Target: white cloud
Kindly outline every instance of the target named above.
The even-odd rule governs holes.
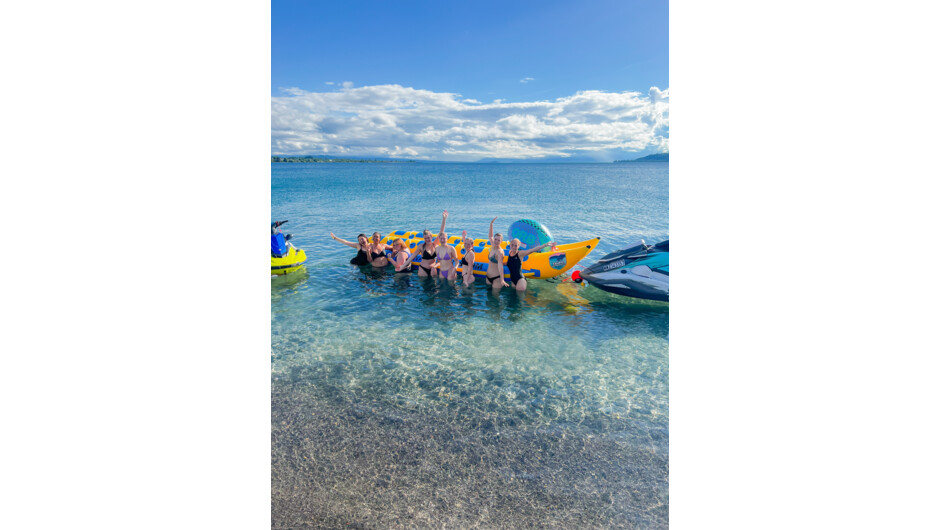
[[[354,84],[352,81],[345,81],[342,83],[342,87],[345,89],[349,89],[353,88]]]
[[[278,155],[311,154],[341,154],[351,156],[389,156],[436,160],[473,161],[485,158],[517,158],[596,156],[627,151],[668,151],[668,91],[653,86],[648,93],[585,91],[553,100],[509,103],[499,100],[486,104],[451,93],[441,93],[393,85],[382,85],[353,88],[351,82],[344,82],[342,92],[309,92],[294,88],[284,89],[285,96],[272,98],[272,153]]]
[[[521,78],[520,83],[527,83],[531,81],[534,81],[535,79],[531,77],[526,77],[522,79]]]

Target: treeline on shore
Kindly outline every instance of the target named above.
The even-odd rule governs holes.
[[[357,159],[339,158],[325,157],[303,156],[282,157],[272,156],[270,162],[285,163],[413,163],[416,161],[410,160],[394,160],[372,159]]]

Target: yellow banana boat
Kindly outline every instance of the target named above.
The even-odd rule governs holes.
[[[530,253],[522,259],[522,267],[521,272],[523,277],[543,279],[559,276],[570,269],[593,250],[601,238],[597,237],[585,241],[557,246],[554,251],[549,251]],[[476,257],[472,271],[475,276],[485,277],[488,262],[486,257],[491,249],[488,239],[474,239],[473,250]],[[405,243],[409,251],[413,253],[415,248],[424,241],[420,231],[393,231],[381,241],[389,245],[397,238],[401,238]],[[448,244],[455,247],[457,254],[457,261],[463,257],[464,251],[460,236],[454,234],[448,238]],[[508,242],[504,241],[500,244],[504,251],[508,251]],[[413,271],[421,259],[421,255],[415,257]],[[508,268],[504,265],[504,278],[509,278]],[[458,270],[462,271],[463,267],[458,264]],[[434,234],[435,240],[438,235]]]

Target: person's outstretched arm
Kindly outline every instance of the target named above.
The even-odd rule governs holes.
[[[445,232],[446,221],[448,216],[449,215],[447,210],[444,210],[442,216],[442,222],[440,230],[438,234],[438,237],[441,233]]]
[[[550,246],[554,243],[553,242],[549,242],[536,247],[531,249],[518,251],[518,256],[523,257],[533,252],[540,250],[545,247]]]
[[[332,239],[337,241],[345,245],[356,249],[359,250],[359,246],[358,243],[353,243],[342,239],[337,237],[331,232],[330,235]]]

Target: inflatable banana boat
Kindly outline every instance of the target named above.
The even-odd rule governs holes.
[[[522,277],[544,279],[558,276],[569,270],[595,248],[601,238],[597,237],[586,241],[556,246],[555,250],[531,253],[522,258]],[[472,249],[476,257],[472,271],[475,276],[485,277],[488,263],[486,257],[491,249],[488,239],[475,239]],[[420,231],[394,231],[384,238],[381,242],[389,245],[397,238],[401,238],[405,243],[410,253],[414,253],[414,249],[424,241]],[[458,261],[466,254],[460,236],[454,234],[448,238],[448,244],[455,247]],[[416,270],[417,265],[421,260],[421,255],[414,258],[412,270]],[[504,265],[503,272],[506,279],[510,277],[508,267]],[[500,246],[508,253],[508,241],[503,241]],[[463,266],[458,265],[457,269],[463,272]],[[436,240],[438,234],[432,234]]]

